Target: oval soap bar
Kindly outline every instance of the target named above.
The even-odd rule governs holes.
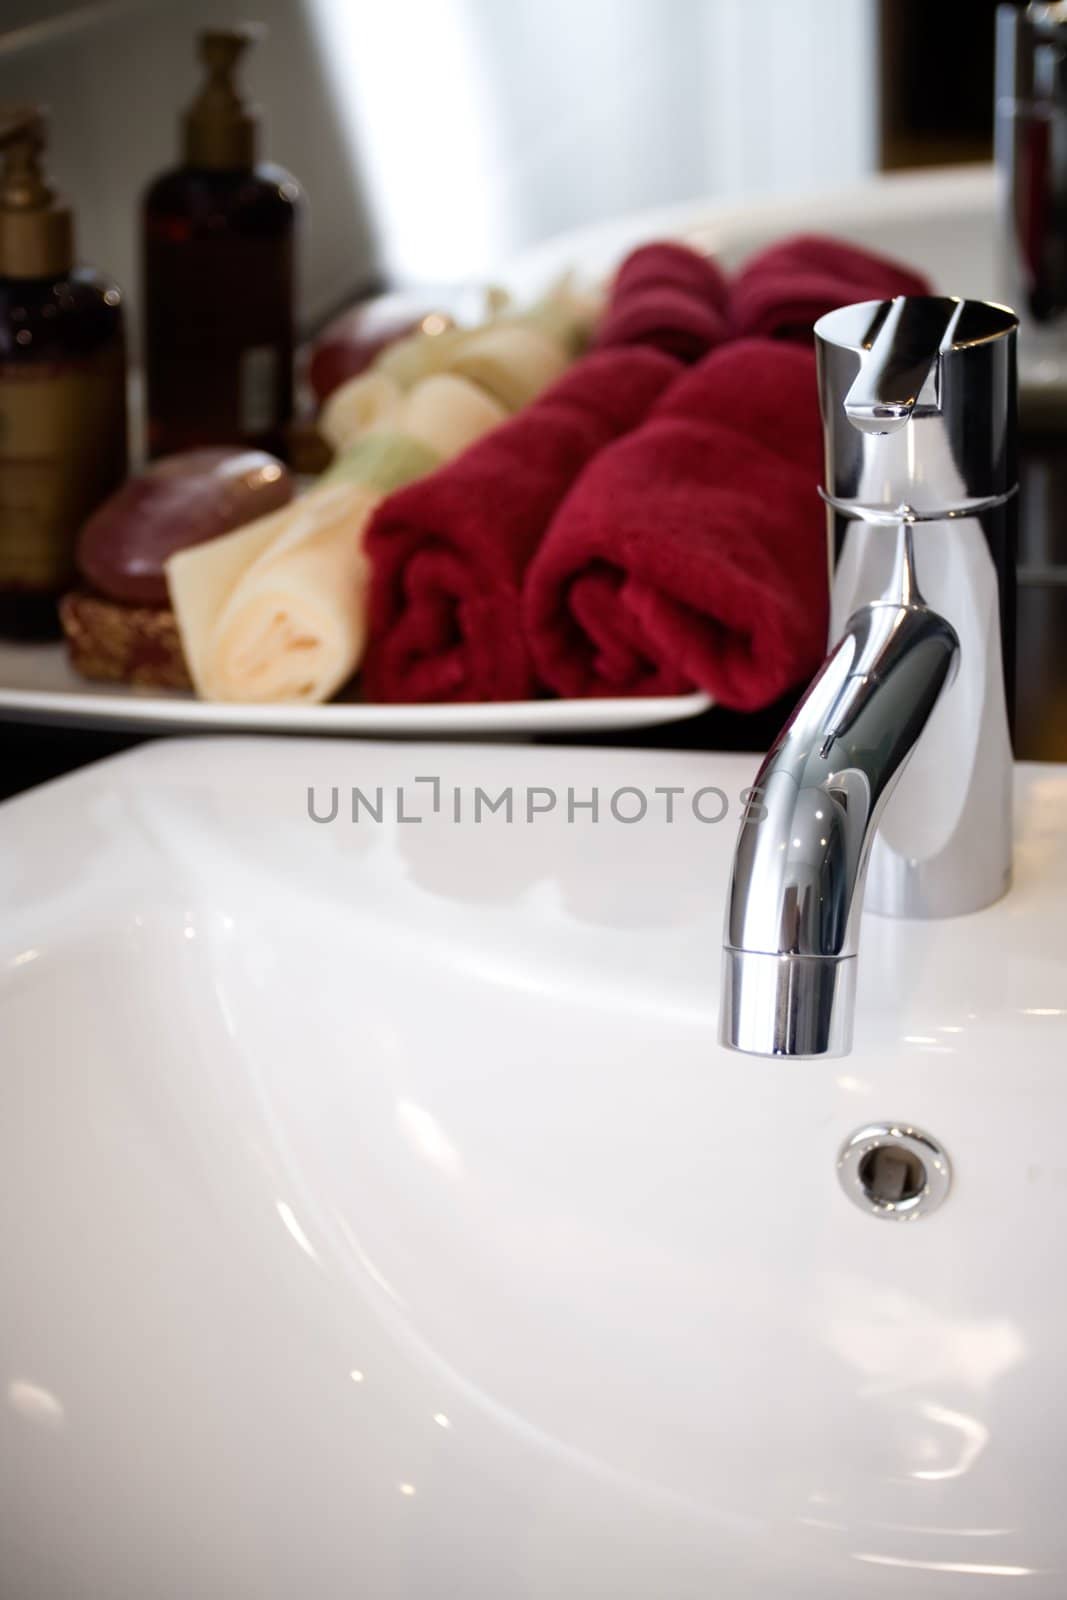
[[[132,478],[98,508],[79,533],[76,562],[83,577],[96,591],[114,600],[137,605],[168,605],[168,594],[163,569],[165,561],[177,551],[221,535],[287,503],[292,495],[292,478],[283,464],[265,451],[206,447],[163,457],[138,476]]]

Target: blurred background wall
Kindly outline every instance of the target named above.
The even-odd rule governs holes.
[[[524,245],[564,229],[612,215],[700,196],[794,190],[846,181],[871,169],[876,153],[874,5],[868,0],[598,0],[406,0],[378,7],[344,0],[310,0],[337,101],[363,165],[387,270],[406,279],[425,271],[425,263],[449,276],[483,272]],[[842,121],[824,115],[833,104]]]
[[[269,31],[247,60],[245,85],[264,109],[263,151],[292,170],[308,192],[309,212],[302,254],[300,313],[305,331],[353,295],[385,282],[428,283],[478,278],[523,247],[570,226],[692,198],[795,191],[850,182],[878,165],[878,0],[561,0],[258,0],[196,6],[185,0],[0,0],[0,102],[43,101],[53,117],[51,171],[76,204],[80,255],[113,273],[128,291],[137,328],[136,205],[147,180],[177,160],[177,119],[199,80],[192,37],[200,26],[261,19]]]

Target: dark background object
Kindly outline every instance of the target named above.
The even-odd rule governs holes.
[[[890,169],[990,160],[993,140],[994,17],[998,0],[880,0],[880,34],[881,166]]]

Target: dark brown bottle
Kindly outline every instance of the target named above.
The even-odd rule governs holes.
[[[201,33],[198,47],[209,76],[183,120],[184,165],[155,179],[144,198],[143,297],[148,452],[153,456],[205,445],[246,445],[283,453],[286,425],[292,414],[294,325],[294,243],[301,196],[295,180],[281,168],[256,163],[256,118],[239,97],[233,78],[235,65],[257,30],[247,28]]]
[[[0,185],[0,634],[23,639],[54,637],[60,633],[56,601],[74,578],[75,537],[86,518],[122,481],[127,467],[125,357],[121,295],[116,285],[88,268],[73,267],[73,217],[48,186],[39,165],[45,138],[43,116],[35,108],[20,108],[0,117],[0,145],[5,163]]]

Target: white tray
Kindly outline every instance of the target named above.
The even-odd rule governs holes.
[[[160,731],[211,731],[431,737],[459,735],[558,733],[634,728],[685,719],[700,714],[714,703],[704,692],[681,696],[567,700],[557,699],[453,705],[393,705],[346,702],[310,706],[221,704],[199,701],[190,694],[95,683],[80,677],[69,665],[63,645],[21,645],[0,642],[0,719]]]

